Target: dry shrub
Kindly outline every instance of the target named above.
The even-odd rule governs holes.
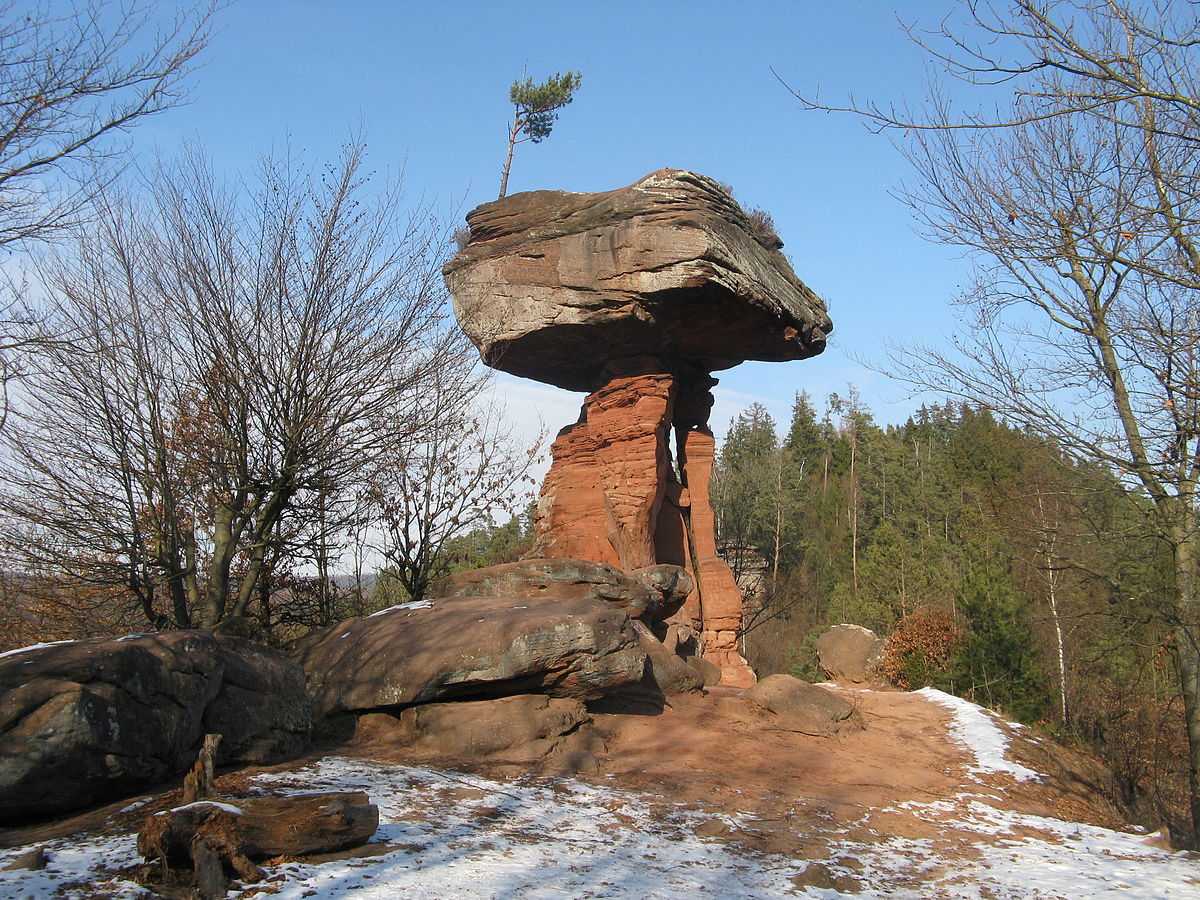
[[[895,685],[906,690],[936,683],[949,673],[952,660],[961,640],[961,633],[953,616],[947,610],[928,606],[898,620],[887,640],[882,654],[876,665],[879,674]]]
[[[1176,846],[1187,846],[1190,840],[1187,737],[1183,725],[1182,699],[1178,695],[1152,696],[1136,678],[1119,679],[1094,677],[1080,680],[1074,692],[1072,719],[1077,732],[1100,756],[1113,773],[1113,793],[1118,805],[1125,807],[1139,823],[1152,828],[1166,825]]]
[[[779,237],[775,228],[772,216],[763,210],[755,208],[745,210],[750,227],[750,233],[758,243],[771,250],[777,250],[783,247],[783,242]]]
[[[146,623],[134,604],[113,589],[58,579],[40,578],[2,573],[0,577],[0,652],[44,642],[87,639],[93,637],[118,635],[146,629]]]

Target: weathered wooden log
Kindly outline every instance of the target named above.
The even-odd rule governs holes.
[[[161,859],[169,866],[192,866],[193,842],[197,836],[210,836],[218,840],[214,848],[225,847],[247,858],[260,859],[278,856],[300,856],[337,851],[367,843],[378,828],[378,809],[364,792],[329,792],[275,797],[258,797],[219,801],[201,801],[150,816],[139,832],[137,845],[139,853],[148,860]],[[224,854],[225,861],[237,868],[229,854]]]
[[[338,851],[367,843],[378,829],[379,819],[378,807],[371,803],[365,791],[291,795],[283,798],[254,798],[249,801],[237,801],[246,813],[239,823],[247,856],[266,858],[283,855],[299,856]]]
[[[217,748],[221,741],[223,735],[210,733],[205,735],[197,760],[192,769],[185,776],[183,788],[183,803],[188,804],[201,800],[218,796],[215,786],[214,771],[214,761]]]

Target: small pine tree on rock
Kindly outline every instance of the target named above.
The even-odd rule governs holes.
[[[502,174],[499,199],[506,195],[513,154],[516,144],[528,141],[539,143],[550,135],[559,110],[572,102],[574,93],[581,85],[581,73],[569,71],[565,73],[558,73],[541,83],[536,83],[530,78],[514,81],[510,89],[510,97],[515,109],[514,118],[509,131],[507,155]]]

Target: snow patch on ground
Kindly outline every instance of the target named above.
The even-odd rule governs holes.
[[[14,900],[81,900],[94,897],[113,897],[128,898],[152,896],[147,890],[114,874],[117,870],[139,863],[134,834],[82,839],[76,837],[42,844],[49,858],[47,866],[39,871],[17,870],[0,872],[0,896]],[[30,846],[0,852],[0,869],[34,847]]]
[[[998,900],[1100,898],[1104,900],[1191,900],[1200,895],[1200,859],[1148,846],[1141,836],[998,808],[999,797],[966,792],[931,802],[908,802],[879,813],[909,815],[939,826],[936,839],[905,839],[886,829],[873,830],[871,812],[858,823],[832,822],[811,859],[755,853],[734,843],[698,834],[754,832],[752,816],[718,814],[660,797],[569,778],[526,778],[508,782],[421,767],[330,757],[293,772],[257,776],[254,788],[279,793],[363,790],[380,807],[379,854],[317,865],[295,862],[269,868],[265,884],[279,900],[355,897],[359,900],[442,900],[608,898],[615,900],[674,900],[681,897],[762,900],[792,896],[838,900],[887,897],[896,900]],[[139,862],[133,834],[72,838],[43,844],[51,862],[43,872],[1,869],[32,846],[0,851],[0,897],[22,900],[80,900],[152,896],[116,873]],[[1007,740],[994,715],[968,702],[927,688],[917,693],[952,710],[950,733],[975,759],[970,776],[1000,772],[1025,781],[1039,774],[1006,758]],[[798,886],[795,880],[813,862],[822,862],[834,877],[854,879],[854,892]]]
[[[371,614],[368,618],[377,616],[397,611],[424,609],[433,608],[433,603],[429,600],[421,600],[417,601],[410,601],[392,606],[378,611]]]
[[[997,724],[999,716],[971,702],[933,688],[927,687],[912,693],[918,694],[949,709],[953,715],[949,730],[951,738],[966,747],[974,756],[976,761],[968,770],[968,775],[978,782],[978,775],[998,773],[1006,774],[1019,781],[1042,781],[1043,775],[1006,757],[1005,752],[1008,746],[1008,738]]]
[[[711,817],[675,808],[664,801],[568,779],[530,780],[503,783],[476,776],[364,761],[328,759],[301,772],[258,779],[276,788],[295,784],[309,790],[365,790],[380,807],[381,825],[376,838],[394,848],[384,856],[316,866],[288,864],[276,898],[337,897],[350,890],[358,900],[402,896],[409,900],[439,900],[443,898],[529,898],[598,897],[626,898],[731,897],[760,898],[783,896],[792,886],[786,878],[797,871],[793,862],[782,859],[772,866],[738,853],[722,842],[695,837],[694,828]],[[727,817],[725,825],[736,828],[736,820]]]
[[[831,830],[824,862],[834,875],[855,878],[859,892],[797,887],[792,880],[810,861],[752,853],[727,842],[696,836],[700,824],[752,829],[754,819],[680,808],[665,799],[566,778],[501,782],[477,776],[364,760],[329,758],[295,772],[258,777],[258,786],[284,792],[365,790],[380,807],[380,827],[375,839],[386,844],[382,855],[314,865],[296,862],[270,868],[267,879],[278,900],[339,898],[427,900],[501,898],[619,898],[623,900],[738,897],[753,900],[798,896],[828,900],[971,898],[1111,898],[1115,900],[1192,900],[1200,890],[1200,861],[1145,845],[1138,836],[997,809],[968,794],[928,804],[903,804],[902,811],[980,836],[978,842],[915,840],[877,833],[870,841],[847,841],[844,826]],[[0,871],[0,896],[32,900],[149,896],[139,886],[114,878],[113,871],[137,862],[133,835],[50,842],[50,865],[42,872]],[[1,867],[29,848],[0,851]]]

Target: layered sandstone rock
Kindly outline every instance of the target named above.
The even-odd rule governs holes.
[[[785,674],[775,674],[769,676],[745,692],[744,697],[749,703],[767,713],[778,728],[813,735],[834,735],[861,730],[865,727],[862,717],[851,702],[833,692]]]
[[[832,326],[821,300],[794,275],[775,235],[754,224],[716,181],[691,172],[667,169],[652,173],[629,187],[597,194],[539,191],[517,194],[478,207],[467,216],[471,241],[445,268],[458,320],[490,366],[573,390],[591,391],[601,386],[604,367],[612,360],[642,355],[685,361],[704,372],[728,368],[750,359],[773,361],[797,360],[819,353]]]
[[[694,588],[694,583],[687,571],[678,566],[657,564],[625,573],[611,565],[574,558],[534,558],[448,575],[430,585],[430,596],[441,598],[468,596],[602,600],[628,611],[632,618],[660,621],[677,612]]]
[[[708,487],[714,460],[714,440],[708,424],[716,381],[709,373],[749,360],[788,361],[819,354],[832,327],[821,300],[795,276],[775,234],[742,210],[716,181],[685,170],[660,170],[623,189],[594,194],[542,191],[512,195],[469,213],[470,241],[444,268],[458,320],[489,366],[587,394],[579,420],[561,431],[551,449],[552,463],[539,500],[533,556],[579,558],[632,570],[663,563],[686,568],[695,587],[673,620],[700,633],[703,657],[721,668],[724,683],[751,685],[755,678],[737,649],[743,599],[731,571],[717,553]]]
[[[451,597],[417,605],[404,605],[307,634],[296,643],[291,653],[304,669],[318,715],[357,713],[437,701],[486,699],[530,693],[584,700],[597,698],[609,691],[641,680],[646,660],[626,610],[594,598]]]
[[[848,684],[860,684],[870,682],[876,677],[875,666],[883,649],[884,641],[872,631],[861,626],[849,624],[840,624],[830,628],[819,637],[815,644],[820,667],[831,681]]]
[[[461,760],[488,757],[539,759],[565,747],[565,739],[577,734],[592,721],[583,704],[577,700],[532,694],[511,696],[484,701],[458,701],[447,703],[428,703],[406,708],[397,715],[386,713],[368,713],[358,717],[353,740],[357,744],[402,746],[421,753]]]

